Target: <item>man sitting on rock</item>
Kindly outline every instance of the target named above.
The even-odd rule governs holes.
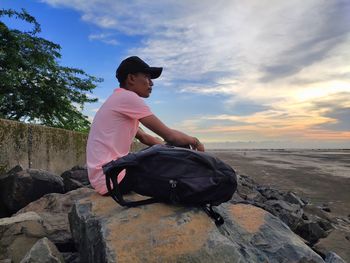
[[[152,79],[156,79],[161,75],[162,67],[151,67],[138,57],[133,56],[127,58],[121,62],[116,72],[116,77],[120,84],[120,88],[115,89],[112,95],[108,98],[95,115],[90,131],[87,144],[87,163],[89,179],[92,185],[99,194],[104,195],[108,192],[103,171],[101,166],[112,160],[117,159],[128,154],[134,138],[135,137],[143,143],[150,146],[164,143],[161,140],[142,131],[139,127],[139,122],[165,140],[173,145],[189,145],[194,149],[204,152],[204,146],[196,137],[192,137],[181,132],[168,127],[155,116],[142,98],[149,98],[153,85]],[[126,171],[122,171],[118,176],[117,180],[120,185],[121,192],[128,192],[130,188],[126,180],[123,180]]]

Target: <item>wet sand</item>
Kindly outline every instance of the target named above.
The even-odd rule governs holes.
[[[330,207],[333,216],[337,216],[346,217],[350,215],[350,150],[207,150],[233,167],[238,174],[248,175],[255,180],[258,184],[269,186],[286,191],[293,191],[310,202],[316,205],[321,205],[325,204]]]

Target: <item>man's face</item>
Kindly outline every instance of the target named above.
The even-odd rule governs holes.
[[[149,74],[143,73],[135,73],[137,74],[133,74],[133,91],[139,95],[140,97],[147,98],[149,97],[151,92],[152,92],[153,81],[151,79]]]

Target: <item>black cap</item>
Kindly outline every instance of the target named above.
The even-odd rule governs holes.
[[[151,67],[141,59],[139,57],[135,56],[131,56],[122,61],[116,71],[116,77],[120,83],[124,81],[126,78],[128,74],[141,73],[145,73],[150,74],[151,78],[151,79],[155,79],[159,77],[161,75],[163,67]]]

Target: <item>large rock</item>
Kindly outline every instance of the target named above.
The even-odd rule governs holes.
[[[268,211],[274,215],[278,217],[285,223],[294,231],[300,222],[302,221],[303,210],[302,208],[307,204],[302,199],[292,192],[285,192],[274,189],[270,187],[261,186],[255,183],[252,179],[247,176],[243,175],[238,175],[238,181],[237,194],[244,200],[249,203],[262,208]],[[235,203],[237,198],[235,198],[230,202]]]
[[[325,263],[346,263],[342,258],[335,253],[334,252],[330,252],[326,255],[325,259]]]
[[[86,187],[90,186],[90,183],[88,177],[87,169],[83,167],[77,166],[76,166],[69,170],[64,172],[61,176],[63,179],[64,184],[65,192],[68,192],[82,187]]]
[[[296,233],[303,238],[308,241],[308,242],[311,246],[315,244],[320,238],[324,238],[328,236],[333,230],[334,228],[329,220],[320,217],[314,214],[311,214],[307,212],[306,211],[303,215],[303,219],[296,228],[294,232]]]
[[[328,213],[316,206],[311,204],[309,204],[304,207],[303,206],[304,213],[308,218],[311,214],[311,217],[316,216],[325,220],[329,222],[335,223],[337,222],[333,219],[332,218],[329,213]]]
[[[42,238],[46,236],[46,230],[43,224],[42,218],[37,214],[33,212],[28,212],[12,217],[4,218],[0,219],[0,260],[10,259],[10,262],[17,263],[21,261],[21,260],[37,241]]]
[[[225,224],[218,228],[215,224],[201,209],[161,204],[156,204],[127,209],[119,206],[110,198],[94,194],[76,202],[69,216],[70,224],[73,237],[79,248],[82,262],[206,262],[324,262],[321,257],[313,251],[279,219],[266,211],[251,205],[225,203],[221,205],[218,209],[225,219]],[[127,197],[137,199],[137,194]]]
[[[55,246],[50,240],[45,237],[37,241],[34,245],[27,253],[20,263],[63,263],[65,262],[62,256],[59,252]]]
[[[72,238],[69,225],[68,217],[68,213],[71,209],[75,201],[95,193],[94,190],[86,188],[81,188],[76,190],[69,192],[65,194],[58,194],[56,193],[48,194],[37,200],[31,203],[17,212],[17,214],[25,213],[29,211],[33,211],[37,213],[42,219],[47,232],[47,236],[58,248],[62,252],[72,252],[76,251]]]
[[[281,200],[269,200],[264,203],[261,207],[278,217],[285,223],[294,231],[297,227],[302,221],[302,219],[303,211],[299,205],[291,203]]]
[[[23,170],[21,166],[17,166],[4,175],[0,176],[0,193],[2,201],[8,210],[14,213],[28,204],[33,201],[38,199],[44,195],[48,193],[63,193],[64,191],[63,179],[59,176],[53,174],[43,170],[31,169]]]
[[[315,222],[309,221],[311,222],[305,222],[300,225],[297,230],[297,234],[309,242],[310,245],[314,245],[320,238],[324,238],[328,235],[326,231],[316,222]]]
[[[250,177],[241,174],[238,179],[237,195],[229,202],[234,203],[242,203],[242,198],[244,202],[260,207],[278,217],[291,228],[291,230],[303,238],[308,244],[313,245],[321,238],[325,238],[334,228],[332,224],[333,220],[320,208],[307,204],[307,202],[292,192],[285,192],[269,187],[257,185]]]

